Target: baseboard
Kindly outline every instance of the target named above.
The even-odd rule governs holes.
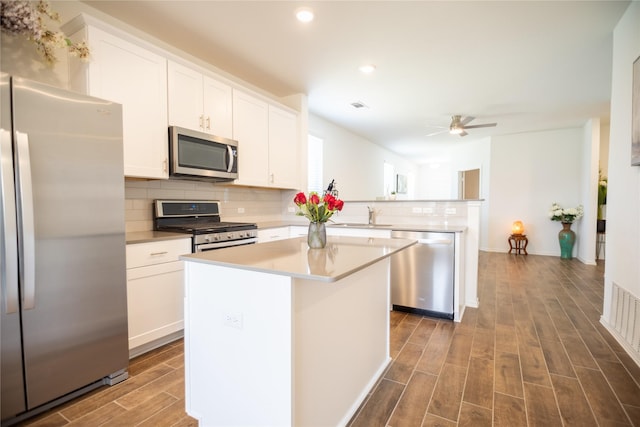
[[[600,322],[614,338],[618,342],[634,361],[640,368],[640,354],[628,343],[626,341],[611,325],[607,323],[605,319],[601,316]]]
[[[138,346],[129,350],[129,358],[132,359],[143,354],[167,344],[168,344],[181,338],[184,336],[184,330],[180,330],[165,336],[144,344]]]

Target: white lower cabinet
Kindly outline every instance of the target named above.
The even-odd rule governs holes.
[[[286,239],[290,237],[289,227],[279,227],[275,228],[258,229],[258,243],[262,243],[272,241]]]
[[[178,260],[179,256],[191,252],[191,239],[183,239],[140,243],[127,245],[127,284],[129,349],[131,358],[172,341],[182,336],[184,327],[184,293],[183,262]]]

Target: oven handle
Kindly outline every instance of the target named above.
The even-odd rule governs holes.
[[[201,252],[218,249],[235,246],[237,246],[257,243],[258,238],[248,238],[250,239],[245,239],[229,241],[218,242],[203,244],[199,244],[195,246],[195,253]]]

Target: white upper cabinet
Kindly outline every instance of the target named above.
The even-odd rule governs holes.
[[[238,172],[239,178],[234,182],[237,184],[251,186],[267,186],[268,181],[269,167],[268,161],[269,157],[268,132],[269,127],[268,116],[268,104],[264,101],[239,90],[233,90],[233,137],[238,143]]]
[[[239,178],[235,183],[241,185],[294,189],[299,187],[299,165],[298,120],[297,115],[287,110],[270,104],[250,94],[237,90],[233,90],[233,139],[238,140]]]
[[[298,124],[297,115],[269,104],[269,184],[275,187],[292,189],[299,188],[300,184],[299,175],[299,167],[300,161],[299,157]]]
[[[169,60],[168,65],[168,106],[169,124],[228,138],[232,138],[233,133],[232,120],[232,90],[230,86],[211,77],[203,74],[193,69]]]
[[[168,163],[167,76],[166,59],[161,56],[127,40],[118,37],[91,25],[85,25],[71,32],[73,40],[86,39],[91,49],[91,59],[88,63],[75,60],[70,61],[70,85],[75,90],[122,104],[123,112],[124,169],[126,176],[134,177],[163,179],[168,177]],[[75,20],[67,24],[73,27],[79,25]]]
[[[290,189],[300,188],[305,159],[300,160],[301,124],[300,114],[295,111],[216,76],[215,72],[187,62],[146,41],[139,39],[88,15],[81,14],[61,27],[75,42],[86,40],[91,48],[91,59],[87,63],[71,57],[69,64],[69,81],[71,89],[122,104],[123,108],[124,169],[126,176],[153,179],[168,179],[168,126],[173,125],[231,139],[238,140],[238,185]]]

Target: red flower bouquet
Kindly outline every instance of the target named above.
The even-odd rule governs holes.
[[[312,222],[317,223],[322,223],[327,222],[336,211],[341,211],[344,205],[343,201],[328,193],[321,198],[316,192],[310,192],[308,199],[302,191],[294,196],[294,203],[298,206],[299,210],[295,215],[304,216]]]

